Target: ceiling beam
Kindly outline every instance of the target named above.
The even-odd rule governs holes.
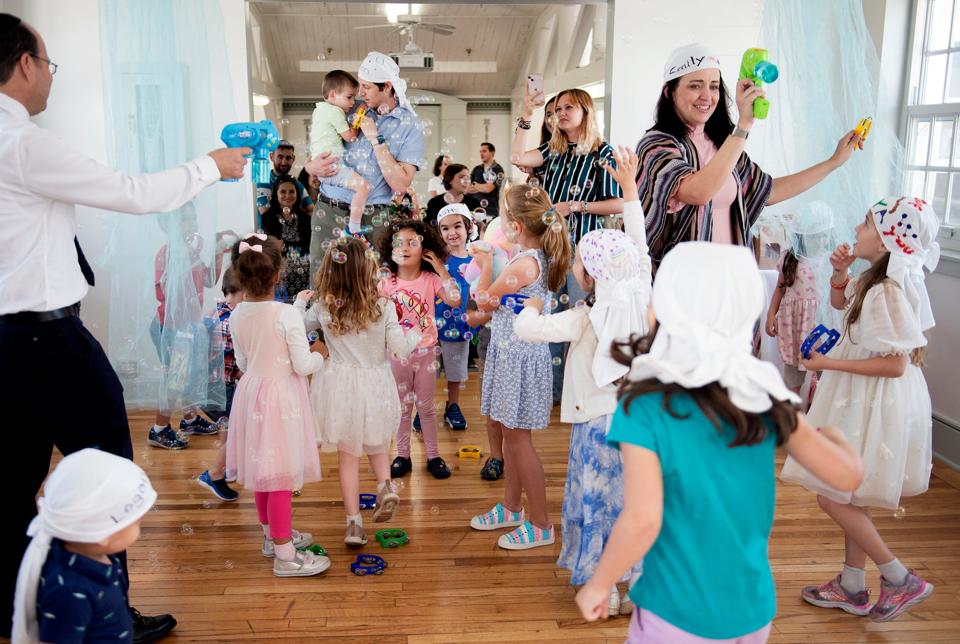
[[[468,74],[483,73],[497,73],[497,61],[440,61],[434,60],[433,70],[422,70],[422,73],[451,73],[455,74],[462,73]],[[351,71],[359,69],[362,61],[358,60],[347,61],[315,60],[300,60],[298,68],[300,72],[320,72],[325,73],[337,69]],[[401,73],[418,73],[416,69],[401,68]]]
[[[581,7],[574,30],[572,41],[564,72],[574,69],[578,66],[589,38],[589,34],[594,27],[594,19],[596,8],[590,5]]]

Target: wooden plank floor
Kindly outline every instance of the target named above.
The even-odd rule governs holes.
[[[146,516],[141,540],[130,550],[132,604],[145,613],[174,612],[180,623],[170,641],[366,642],[400,643],[499,642],[623,642],[628,621],[624,617],[590,625],[579,619],[567,573],[554,566],[561,545],[513,554],[495,547],[496,534],[472,531],[467,523],[473,514],[487,509],[500,498],[502,484],[479,479],[479,463],[454,457],[459,444],[486,444],[483,420],[479,415],[479,374],[473,373],[463,397],[470,429],[460,434],[441,427],[441,451],[454,471],[450,480],[436,481],[423,470],[423,444],[414,439],[415,471],[405,479],[401,509],[390,526],[406,528],[412,541],[401,549],[384,551],[374,542],[362,551],[385,555],[390,567],[382,577],[357,577],[348,572],[353,553],[342,544],[344,524],[334,455],[321,455],[325,481],[307,486],[300,498],[294,499],[294,526],[312,533],[329,551],[334,565],[320,578],[277,579],[260,553],[261,534],[251,493],[244,490],[239,503],[221,503],[192,480],[213,456],[220,437],[194,437],[186,451],[170,452],[145,446],[151,414],[130,412],[137,460],[147,471],[160,494],[157,506]],[[905,517],[882,512],[876,516],[880,530],[901,560],[938,586],[932,598],[891,624],[877,624],[839,612],[809,607],[798,598],[802,586],[835,576],[842,560],[842,534],[817,507],[813,495],[793,486],[779,485],[776,517],[770,551],[780,601],[770,642],[912,642],[960,642],[960,475],[938,464],[928,494],[904,501]],[[550,429],[535,436],[545,466],[552,519],[559,522],[570,428],[557,422],[558,407]],[[371,471],[363,468],[361,491],[376,491]],[[871,566],[867,577],[873,589],[878,587],[878,572]]]

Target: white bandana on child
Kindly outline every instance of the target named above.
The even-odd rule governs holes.
[[[38,514],[29,525],[27,533],[32,539],[22,559],[16,584],[12,642],[39,642],[39,628],[36,612],[36,603],[39,580],[53,538],[82,543],[97,543],[131,525],[149,511],[158,496],[144,471],[130,460],[92,448],[87,448],[63,457],[44,485],[44,496],[38,499]]]
[[[799,403],[801,399],[784,385],[781,375],[774,365],[755,358],[752,353],[754,329],[764,305],[764,288],[755,259],[747,248],[703,242],[680,243],[665,256],[658,270],[653,288],[652,303],[659,325],[649,353],[634,357],[628,378],[635,381],[654,379],[693,390],[716,381],[725,389],[732,403],[744,412],[761,413],[771,408],[771,398]]]
[[[367,82],[378,83],[391,82],[397,99],[398,105],[403,106],[415,113],[412,106],[406,96],[406,81],[400,78],[398,65],[389,55],[374,51],[368,54],[359,67],[358,74],[360,79]]]
[[[439,226],[442,220],[448,216],[461,216],[466,218],[470,223],[469,227],[467,231],[468,241],[472,241],[478,239],[478,230],[472,214],[467,206],[462,203],[449,204],[440,209],[437,216],[437,226]]]
[[[924,265],[932,272],[939,262],[940,247],[936,240],[939,228],[939,221],[931,206],[923,199],[904,197],[889,197],[874,204],[870,210],[875,225],[887,250],[890,254],[887,270],[887,275],[902,287],[921,324],[921,331],[925,331],[935,325],[923,271]]]
[[[613,341],[629,338],[631,334],[645,334],[647,327],[647,314],[650,298],[651,285],[649,279],[640,278],[642,255],[635,242],[622,231],[610,229],[599,229],[586,234],[577,246],[577,251],[586,271],[595,282],[595,302],[590,311],[589,317],[598,339],[598,347],[592,365],[592,372],[598,388],[612,383],[626,374],[629,368],[615,361],[610,354],[610,348]]]
[[[673,50],[670,54],[664,67],[664,73],[663,82],[665,83],[690,73],[706,69],[720,69],[719,59],[715,56],[704,46],[698,43],[692,43]]]

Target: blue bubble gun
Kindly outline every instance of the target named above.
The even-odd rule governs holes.
[[[250,122],[242,122],[229,124],[224,127],[221,133],[221,139],[228,148],[249,147],[253,150],[252,157],[252,179],[255,184],[270,183],[270,171],[269,154],[278,147],[280,139],[279,134],[272,121],[265,119],[256,123]]]
[[[801,354],[805,359],[809,359],[814,346],[820,338],[826,335],[827,339],[815,349],[818,352],[825,356],[834,346],[840,338],[840,333],[834,329],[829,329],[822,324],[815,327],[801,345]]]
[[[759,48],[750,48],[744,53],[742,58],[739,75],[739,79],[750,78],[758,88],[765,83],[773,83],[779,78],[779,69],[768,60],[768,50]],[[756,98],[753,105],[754,115],[756,119],[765,119],[768,115],[770,104],[769,100],[765,98]]]

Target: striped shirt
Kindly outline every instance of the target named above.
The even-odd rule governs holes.
[[[585,154],[576,154],[576,144],[569,144],[567,151],[559,155],[550,151],[548,141],[537,148],[544,160],[543,168],[542,186],[547,192],[552,203],[575,201],[595,202],[622,197],[621,189],[613,177],[598,162],[602,160],[616,167],[613,155],[614,149],[607,143],[603,141],[596,151]],[[571,213],[567,219],[571,240],[574,245],[587,233],[604,227],[605,216],[592,214]]]
[[[639,161],[636,180],[640,199],[646,216],[647,239],[654,266],[658,266],[666,253],[679,243],[687,241],[712,241],[712,202],[703,206],[684,204],[674,213],[670,203],[682,179],[700,170],[700,162],[694,143],[687,137],[681,140],[663,132],[650,129],[638,143],[636,151]],[[752,239],[751,227],[757,221],[771,194],[773,178],[752,161],[746,153],[742,153],[733,170],[738,188],[738,198],[731,204],[730,211],[732,240],[735,245],[748,246]]]

